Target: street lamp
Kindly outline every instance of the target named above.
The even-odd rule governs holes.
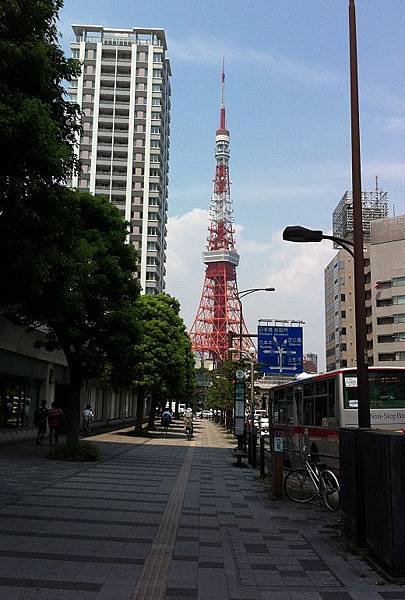
[[[239,359],[242,360],[242,341],[243,333],[242,335],[243,329],[243,308],[241,299],[248,295],[259,291],[263,291],[270,292],[275,291],[275,287],[268,287],[264,288],[252,288],[240,291],[235,293],[236,297],[239,304],[240,313],[239,334]]]
[[[350,247],[355,246],[352,241],[334,236],[326,235],[320,230],[313,230],[300,226],[287,226],[283,232],[283,239],[287,241],[298,242],[319,242],[325,239],[332,240],[343,248],[354,257],[354,252]]]
[[[324,239],[328,239],[334,241],[348,252],[354,259],[355,316],[356,336],[356,352],[358,387],[358,424],[359,428],[370,428],[370,412],[367,349],[366,319],[365,310],[364,267],[363,240],[360,255],[361,271],[359,276],[359,269],[355,267],[359,261],[358,259],[357,248],[353,242],[349,240],[323,234],[322,230],[313,230],[298,226],[287,226],[283,232],[283,239],[287,241],[298,242],[320,242]]]

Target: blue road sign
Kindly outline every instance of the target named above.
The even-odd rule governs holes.
[[[289,375],[295,375],[303,372],[303,332],[302,327],[288,327],[276,326],[258,326],[258,361],[263,372],[265,373]]]

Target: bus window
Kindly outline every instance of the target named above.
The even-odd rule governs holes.
[[[301,389],[297,389],[294,393],[294,397],[297,414],[297,423],[302,425],[303,421],[303,406],[302,395],[302,391]]]
[[[328,418],[335,418],[336,416],[336,398],[335,381],[331,379],[328,383]]]
[[[313,425],[314,423],[314,407],[315,403],[314,398],[304,398],[303,405],[303,424],[306,425]]]
[[[322,426],[323,424],[323,419],[327,418],[327,413],[328,407],[327,398],[326,396],[322,396],[315,399],[315,420],[314,424],[317,426]]]
[[[372,409],[405,408],[405,372],[390,373],[390,371],[369,371],[370,407]],[[349,374],[345,376],[344,384],[344,408],[349,409],[357,409],[358,405],[358,401],[357,378],[356,374]]]

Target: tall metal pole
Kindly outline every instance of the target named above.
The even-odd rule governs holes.
[[[353,205],[354,255],[355,318],[356,332],[356,348],[358,391],[358,427],[363,428],[370,428],[370,420],[369,386],[368,373],[367,344],[365,298],[364,256],[361,187],[361,166],[358,80],[356,23],[355,4],[354,0],[349,0],[349,26],[350,48],[350,81],[351,103],[351,135],[352,157],[352,183]]]
[[[238,295],[237,298],[239,305],[240,312],[239,333],[239,360],[242,361],[242,346],[243,318],[243,311],[242,302]]]

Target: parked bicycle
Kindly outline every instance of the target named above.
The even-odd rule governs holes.
[[[324,468],[326,466],[310,460],[312,455],[308,454],[302,467],[292,471],[285,477],[284,484],[285,492],[288,498],[295,502],[302,503],[308,503],[316,497],[321,499],[329,510],[334,511],[338,510],[340,503],[340,487],[336,476],[331,470]]]

